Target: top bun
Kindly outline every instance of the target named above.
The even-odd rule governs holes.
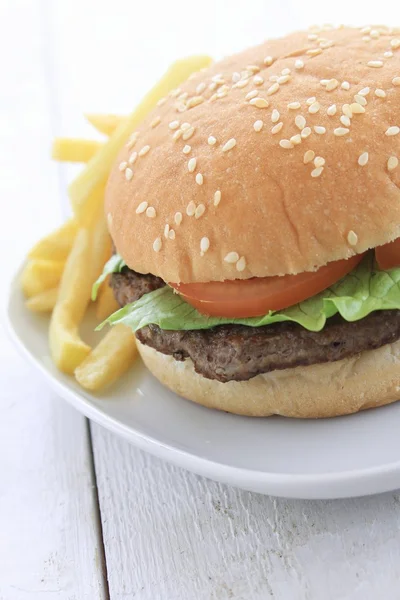
[[[106,196],[106,209],[114,244],[129,266],[140,273],[153,273],[168,282],[196,282],[282,275],[315,270],[331,261],[345,258],[400,237],[400,137],[400,31],[378,26],[359,29],[340,27],[315,28],[270,41],[225,59],[198,73],[160,102],[123,149],[109,179]]]

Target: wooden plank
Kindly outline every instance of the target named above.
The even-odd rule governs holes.
[[[400,536],[400,495],[395,493],[360,499],[335,501],[299,501],[273,498],[251,493],[216,483],[189,473],[139,451],[96,425],[92,425],[93,443],[101,509],[111,600],[121,600],[134,597],[139,600],[264,600],[268,598],[311,600],[346,598],[353,600],[375,600],[379,598],[396,598],[400,573],[400,553],[398,541]]]

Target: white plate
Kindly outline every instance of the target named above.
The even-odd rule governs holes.
[[[351,416],[317,421],[280,418],[253,419],[210,410],[186,401],[164,388],[139,363],[113,388],[98,396],[83,391],[72,378],[57,371],[50,358],[48,347],[48,318],[29,313],[25,308],[16,278],[11,287],[7,317],[8,327],[12,337],[24,354],[43,374],[55,391],[85,415],[133,443],[140,448],[185,468],[208,477],[253,491],[274,495],[299,498],[321,498],[348,497],[382,492],[400,487],[400,403]],[[84,328],[84,337],[90,341],[94,324],[89,317]]]

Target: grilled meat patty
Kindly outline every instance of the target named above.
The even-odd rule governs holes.
[[[205,377],[223,382],[247,380],[259,374],[271,371],[339,360],[366,350],[371,350],[400,339],[400,310],[389,310],[372,313],[363,319],[351,323],[344,320],[338,315],[329,319],[321,332],[311,332],[294,323],[279,323],[262,327],[252,327],[241,325],[221,325],[208,330],[170,331],[164,330],[155,325],[149,325],[136,332],[136,337],[142,342],[165,354],[173,355],[176,360],[183,360],[190,357],[197,372]],[[122,306],[139,299],[141,296],[165,285],[163,280],[150,274],[145,275],[139,274],[126,267],[120,273],[112,274],[111,283],[117,302]]]

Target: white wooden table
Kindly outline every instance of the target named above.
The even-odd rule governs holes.
[[[225,600],[262,600],[269,598],[288,600],[393,600],[400,599],[400,495],[396,492],[370,498],[327,502],[291,501],[260,496],[208,481],[146,455],[81,416],[50,391],[37,373],[18,356],[1,329],[0,340],[0,600],[44,599],[49,600]],[[47,159],[52,137],[56,134],[89,134],[81,118],[82,111],[128,111],[174,57],[206,50],[216,57],[267,37],[315,22],[367,20],[400,24],[399,4],[386,1],[384,7],[336,2],[333,16],[325,3],[251,1],[156,2],[69,0],[3,0],[0,4],[0,49],[1,81],[0,104],[0,302],[5,303],[7,281],[34,239],[60,222],[67,172]]]

